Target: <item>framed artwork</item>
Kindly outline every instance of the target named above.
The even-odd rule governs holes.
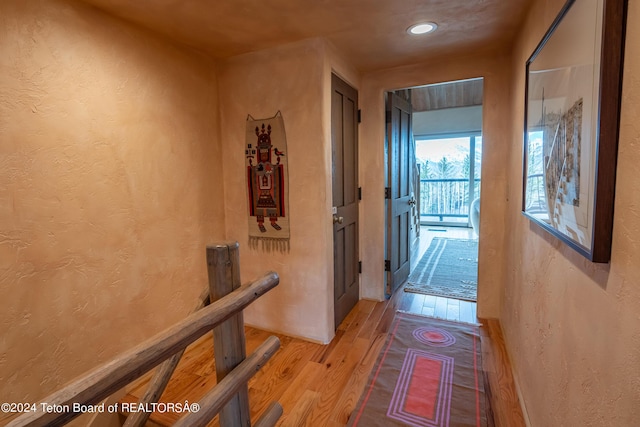
[[[623,53],[627,0],[568,0],[526,63],[522,213],[534,223],[546,230],[593,262],[606,262],[610,261],[622,77]]]

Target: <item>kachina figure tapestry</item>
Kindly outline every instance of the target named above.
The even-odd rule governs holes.
[[[265,119],[256,120],[248,115],[246,129],[246,149],[245,153],[249,218],[249,242],[254,248],[260,240],[266,250],[274,249],[283,250],[288,249],[290,233],[289,224],[288,193],[287,174],[288,175],[286,137],[282,115],[279,111],[274,117]]]

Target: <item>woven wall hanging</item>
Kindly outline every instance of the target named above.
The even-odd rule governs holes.
[[[274,117],[257,120],[248,115],[246,125],[246,149],[245,153],[249,218],[249,244],[255,248],[260,241],[264,250],[289,251],[290,228],[289,223],[287,149],[284,122],[279,110]]]

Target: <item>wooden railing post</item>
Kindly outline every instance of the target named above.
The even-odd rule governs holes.
[[[230,294],[211,304],[133,348],[77,378],[62,388],[46,397],[36,404],[34,412],[26,412],[10,422],[6,427],[49,427],[62,425],[82,413],[73,409],[73,405],[95,405],[201,337],[239,312],[280,282],[277,273],[270,272],[255,281],[242,286]],[[241,388],[231,381],[226,381],[234,391]],[[43,407],[61,408],[55,411],[47,411]],[[227,379],[233,378],[229,375]]]
[[[210,296],[213,303],[228,294],[240,286],[239,244],[235,242],[227,242],[206,247]],[[243,314],[240,312],[214,328],[214,353],[217,379],[218,383],[230,372],[246,358],[246,353]],[[219,419],[221,427],[251,427],[248,397],[248,387],[245,383],[233,398],[221,410]]]

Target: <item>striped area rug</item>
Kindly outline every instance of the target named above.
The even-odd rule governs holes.
[[[478,245],[477,240],[434,238],[429,247],[409,277],[408,283],[405,287],[405,291],[473,301],[477,300]]]

